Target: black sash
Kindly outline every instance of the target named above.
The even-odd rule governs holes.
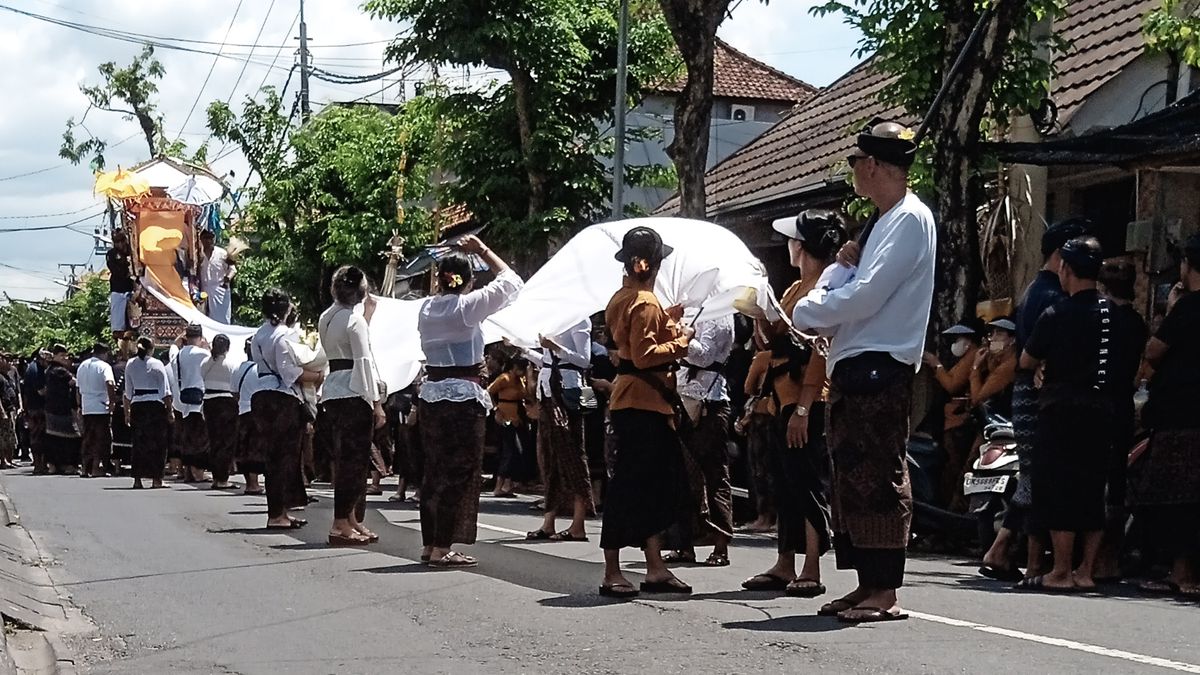
[[[329,359],[328,364],[331,372],[336,372],[352,370],[353,368],[353,359]]]

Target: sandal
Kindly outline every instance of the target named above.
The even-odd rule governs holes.
[[[1159,580],[1148,580],[1144,581],[1138,585],[1138,589],[1142,592],[1150,594],[1163,595],[1176,595],[1180,593],[1181,589],[1178,584],[1168,579],[1161,579]]]
[[[875,607],[853,607],[838,614],[837,617],[840,622],[855,624],[896,621],[908,619],[908,615],[899,609],[894,612]]]
[[[1038,576],[1024,579],[1014,587],[1016,590],[1036,592],[1070,594],[1076,593],[1081,590],[1072,584],[1071,586],[1051,586],[1046,584],[1046,575],[1040,575]]]
[[[826,593],[827,589],[819,580],[804,578],[798,578],[788,584],[785,590],[787,596],[791,597],[810,598],[818,597]]]
[[[267,525],[265,529],[272,530],[288,530],[299,529],[303,527],[307,524],[307,521],[302,519],[297,519],[291,518],[288,525]]]
[[[709,567],[725,567],[730,565],[729,557],[727,553],[721,553],[713,552],[708,556],[703,565]]]
[[[818,616],[833,617],[856,606],[858,601],[851,595],[824,604],[817,612]]]
[[[346,535],[338,533],[330,533],[328,536],[328,545],[335,547],[343,547],[364,546],[372,543],[370,539],[360,535]]]
[[[789,580],[769,573],[762,573],[754,576],[741,583],[742,588],[748,591],[784,591],[789,585]]]
[[[640,584],[640,589],[642,593],[653,594],[692,594],[692,587],[686,584],[677,578],[672,578],[664,581],[652,582],[647,581]]]
[[[260,488],[256,490],[252,490],[248,489],[243,491],[243,495],[248,496],[260,496],[265,494],[265,489]]]
[[[629,584],[621,583],[619,584],[602,584],[599,588],[599,596],[619,599],[629,599],[639,596],[639,591]]]
[[[580,537],[576,537],[568,530],[564,530],[548,537],[551,541],[566,542],[587,542],[589,539],[586,534]]]
[[[984,564],[977,570],[980,575],[989,579],[1005,582],[1014,583],[1018,583],[1024,579],[1023,574],[1018,570],[1014,568],[1003,568],[987,564]]]
[[[540,528],[536,530],[526,533],[526,541],[537,541],[550,540],[554,535]]]
[[[661,556],[663,563],[668,564],[693,564],[697,561],[694,553],[687,553],[679,551],[671,551]]]
[[[427,564],[431,567],[445,569],[474,568],[478,565],[478,561],[473,557],[452,551],[441,558],[437,560],[430,560]]]

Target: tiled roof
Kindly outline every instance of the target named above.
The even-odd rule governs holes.
[[[757,139],[710,170],[707,177],[709,216],[718,216],[820,188],[842,177],[833,173],[852,147],[852,128],[875,116],[903,118],[902,111],[878,103],[878,94],[889,78],[873,69],[868,59],[806,102]],[[1141,16],[1158,4],[1158,0],[1074,0],[1068,4],[1068,15],[1058,22],[1055,29],[1073,45],[1058,61],[1052,95],[1059,109],[1059,121],[1064,127],[1089,96],[1142,54]],[[677,196],[661,206],[659,212],[673,212],[677,207]]]
[[[1058,108],[1060,125],[1066,126],[1089,96],[1116,76],[1143,52],[1144,40],[1141,30],[1144,15],[1162,3],[1158,0],[1074,0],[1068,3],[1068,15],[1056,23],[1055,29],[1059,36],[1071,43],[1071,48],[1057,59],[1053,87],[1053,98]]]
[[[718,98],[748,99],[800,103],[812,97],[817,88],[768,65],[737,50],[718,38],[714,58],[714,96]],[[661,93],[681,93],[686,79],[686,75],[671,83],[657,88]]]

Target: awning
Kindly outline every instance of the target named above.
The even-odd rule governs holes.
[[[1004,162],[1045,166],[1058,165],[1113,165],[1117,166],[1146,165],[1200,166],[1200,91],[1196,91],[1165,109],[1124,125],[1075,137],[1050,140],[1038,143],[998,142],[982,144],[982,151]]]

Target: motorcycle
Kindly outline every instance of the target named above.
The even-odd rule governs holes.
[[[1019,463],[1012,423],[999,416],[988,417],[983,433],[983,442],[979,450],[979,458],[973,463],[971,471],[964,474],[963,491],[969,502],[969,511],[976,519],[979,541],[985,550],[989,548],[1003,520],[1018,483]]]

